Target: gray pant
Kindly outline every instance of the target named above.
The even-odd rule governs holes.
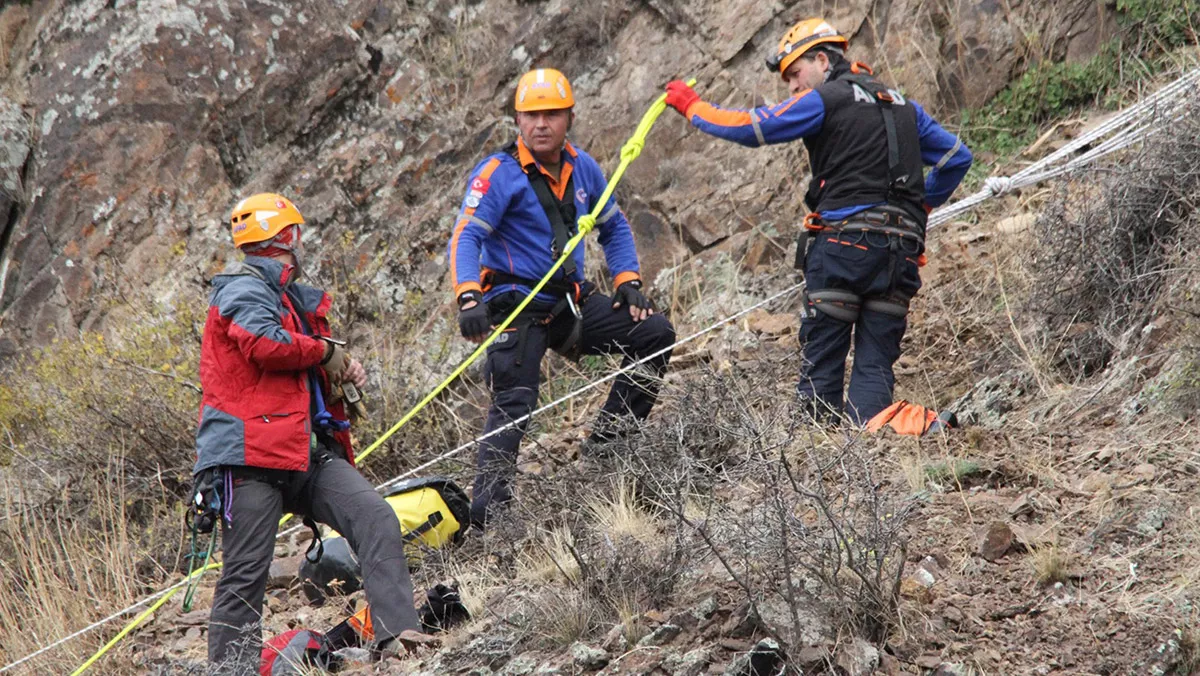
[[[278,524],[284,510],[307,515],[334,528],[349,541],[359,559],[377,642],[382,642],[406,630],[422,629],[414,607],[412,585],[404,554],[399,521],[385,499],[344,459],[319,446],[307,472],[300,472],[237,467],[227,468],[233,481],[225,484],[232,495],[223,496],[229,506],[220,528],[225,563],[215,591],[210,620],[208,643],[208,661],[222,673],[257,673],[261,650],[261,615]]]

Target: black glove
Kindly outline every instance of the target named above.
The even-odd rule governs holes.
[[[651,309],[653,304],[640,291],[642,285],[640,280],[631,280],[625,282],[619,286],[613,296],[613,308],[617,309],[623,306],[630,306],[642,309]]]
[[[189,507],[187,514],[191,520],[191,524],[199,534],[211,533],[220,517],[221,507],[221,496],[220,491],[223,474],[215,468],[208,468],[195,475],[193,489],[189,502]]]
[[[434,588],[427,590],[427,601],[418,610],[421,619],[423,632],[431,634],[450,629],[470,619],[470,613],[462,602],[457,583],[445,584],[439,583]]]
[[[458,297],[460,310],[458,319],[461,333],[464,338],[471,339],[484,336],[491,331],[491,324],[487,305],[483,303],[482,296],[478,291],[466,291]],[[475,305],[467,309],[462,308],[471,301],[475,301]]]

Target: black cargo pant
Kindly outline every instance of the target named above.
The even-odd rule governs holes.
[[[261,648],[261,617],[269,569],[274,553],[278,523],[285,510],[329,525],[346,538],[359,558],[377,640],[382,642],[406,630],[422,629],[414,607],[412,586],[404,553],[399,521],[390,507],[365,478],[342,457],[317,444],[308,471],[267,470],[247,467],[223,468],[230,472],[230,480],[224,484],[223,499],[229,507],[221,524],[223,569],[214,594],[208,638],[208,656],[212,674],[250,674],[258,671]]]
[[[486,434],[530,413],[537,404],[541,362],[551,340],[547,327],[532,323],[525,328],[504,333],[488,349],[484,376],[492,391],[493,398],[485,427]],[[581,354],[624,354],[623,366],[672,345],[675,341],[674,328],[664,315],[657,313],[640,322],[633,321],[627,306],[613,310],[611,297],[594,292],[581,302],[582,321]],[[511,499],[511,479],[515,475],[518,447],[528,426],[527,420],[480,443],[471,509],[472,524],[483,528],[490,509]],[[648,416],[656,400],[660,382],[671,355],[667,351],[644,364],[647,373],[641,375],[637,369],[616,378],[601,412],[601,423],[631,417],[640,421]],[[503,316],[504,304],[493,306],[493,316]]]
[[[893,366],[901,352],[901,343],[907,327],[907,318],[863,308],[854,323],[838,319],[818,310],[809,299],[801,320],[802,361],[798,393],[809,402],[818,417],[843,414],[854,424],[863,424],[892,403],[894,384]],[[819,235],[809,250],[805,265],[806,293],[824,289],[838,289],[853,292],[865,299],[885,297],[893,293],[906,300],[912,298],[921,286],[917,259],[919,252],[910,241],[894,253],[891,248],[891,236],[879,233],[825,233]],[[853,340],[854,348],[853,366],[843,411],[843,390],[846,360]]]

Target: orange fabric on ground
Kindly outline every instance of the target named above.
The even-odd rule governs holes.
[[[878,433],[886,424],[899,434],[915,436],[922,436],[938,418],[937,412],[923,406],[917,405],[902,400],[893,403],[875,416],[867,424],[867,430],[872,433]]]

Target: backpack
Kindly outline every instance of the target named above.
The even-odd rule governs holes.
[[[417,568],[424,557],[424,548],[439,549],[447,544],[460,542],[469,522],[469,499],[461,487],[448,478],[436,476],[410,479],[394,485],[384,496],[399,520],[405,544],[405,556],[411,570]],[[315,562],[306,558],[301,564],[299,571],[306,597],[314,604],[321,604],[325,597],[340,594],[349,594],[361,588],[361,572],[359,563],[345,539],[330,529],[324,543],[324,554]]]
[[[342,666],[341,659],[332,653],[334,649],[328,645],[322,633],[306,629],[293,629],[264,642],[261,654],[259,676],[308,676],[315,667],[326,673],[336,673]]]
[[[384,496],[399,519],[406,546],[406,557],[412,566],[418,565],[423,557],[422,545],[434,549],[439,549],[449,543],[456,543],[460,541],[469,522],[470,501],[465,492],[450,479],[442,477],[412,478],[395,485]]]

